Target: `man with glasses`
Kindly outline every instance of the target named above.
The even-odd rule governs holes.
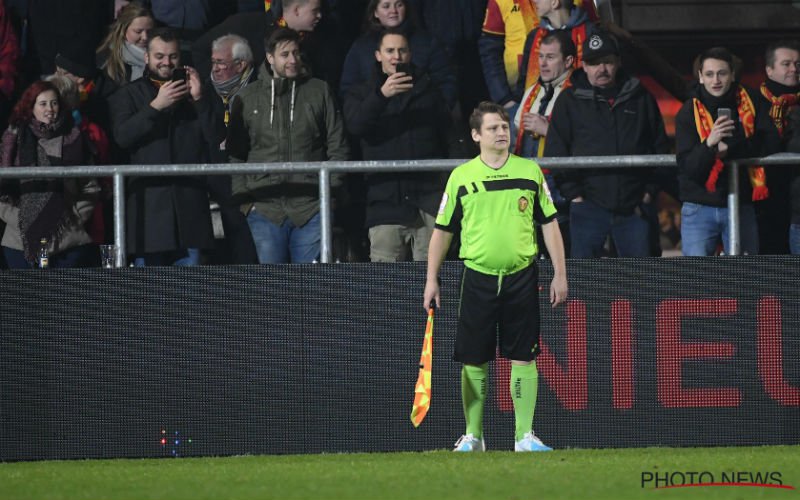
[[[227,134],[227,126],[230,120],[230,112],[233,100],[247,85],[256,80],[257,74],[254,70],[253,53],[247,40],[237,35],[228,34],[215,39],[211,45],[211,67],[209,84],[219,98],[214,103],[214,109],[218,116],[226,124],[226,136],[222,138],[212,160],[218,163],[228,163],[228,155],[226,150]],[[215,175],[208,178],[209,190],[212,200],[218,202],[225,240],[218,259],[220,263],[241,264],[257,264],[258,260],[250,231],[245,218],[238,206],[231,201],[231,177],[227,175]]]

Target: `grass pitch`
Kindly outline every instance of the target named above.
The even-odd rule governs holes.
[[[737,448],[663,448],[584,450],[561,450],[547,453],[519,454],[504,451],[465,455],[444,451],[417,453],[338,454],[212,458],[58,461],[0,463],[0,498],[17,500],[34,499],[167,499],[171,500],[190,499],[404,499],[427,500],[454,499],[527,499],[560,498],[591,499],[652,498],[657,499],[715,498],[736,499],[767,498],[800,499],[800,446]],[[733,486],[654,489],[652,483],[642,488],[642,472],[693,472],[710,472],[720,482],[723,473],[773,473],[772,478],[797,489]]]

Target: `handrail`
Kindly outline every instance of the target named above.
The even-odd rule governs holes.
[[[113,177],[114,238],[117,249],[117,266],[124,266],[126,262],[124,184],[125,177],[154,176],[262,174],[267,173],[318,173],[320,178],[319,189],[321,225],[321,263],[331,262],[332,252],[330,175],[335,173],[374,172],[449,171],[468,159],[446,159],[441,160],[296,162],[254,163],[176,164],[132,165],[93,165],[62,167],[58,166],[0,168],[0,178],[30,178]],[[623,156],[548,157],[535,159],[544,168],[564,170],[588,168],[612,168],[677,167],[675,155],[631,155]],[[732,255],[739,255],[738,178],[739,167],[752,165],[771,166],[800,165],[800,154],[790,153],[779,153],[768,157],[733,160],[728,162],[730,192],[728,196],[729,212],[729,236]]]

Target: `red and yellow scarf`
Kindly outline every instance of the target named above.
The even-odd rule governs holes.
[[[527,71],[525,77],[525,87],[526,89],[537,82],[539,77],[539,54],[542,41],[549,31],[540,27],[537,31],[533,41],[528,61]],[[586,23],[575,27],[571,31],[571,37],[577,49],[577,56],[573,64],[575,68],[579,67],[582,60],[582,53],[583,43],[586,38]]]
[[[746,138],[752,137],[755,132],[755,107],[745,88],[740,85],[736,97],[738,115]],[[694,98],[693,103],[695,123],[701,142],[705,141],[710,134],[714,124],[714,120],[709,112],[699,99]],[[766,175],[763,167],[755,166],[748,169],[749,178],[752,188],[752,201],[768,199],[769,193],[766,183]],[[716,189],[716,184],[724,165],[722,161],[717,154],[711,171],[706,181],[705,186],[708,192],[713,193]]]
[[[542,87],[542,81],[537,78],[533,88],[522,104],[520,116],[523,117],[526,113],[529,113]],[[514,154],[518,155],[522,152],[523,141],[525,130],[522,124],[522,119],[520,117],[520,122],[515,143]],[[533,136],[540,139],[537,150],[537,157],[542,157],[545,144],[545,137],[541,137]],[[570,75],[567,75],[561,87],[562,92],[571,86]],[[548,120],[551,118],[548,116]]]
[[[773,95],[766,86],[766,83],[762,83],[760,90],[761,94],[771,103],[770,116],[782,139],[787,125],[789,112],[792,108],[796,106],[800,100],[800,93],[792,94],[785,94],[778,96]]]

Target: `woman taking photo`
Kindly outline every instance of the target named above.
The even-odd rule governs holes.
[[[9,268],[27,268],[35,266],[44,240],[48,251],[50,267],[84,267],[96,264],[97,251],[84,227],[94,208],[94,201],[99,190],[95,180],[72,178],[40,179],[3,179],[0,185],[0,218],[6,225],[0,242]],[[9,126],[3,134],[0,143],[0,161],[3,167],[32,166],[66,166],[87,164],[90,156],[87,142],[68,112],[64,112],[60,97],[53,83],[38,80],[25,90],[12,112]]]

